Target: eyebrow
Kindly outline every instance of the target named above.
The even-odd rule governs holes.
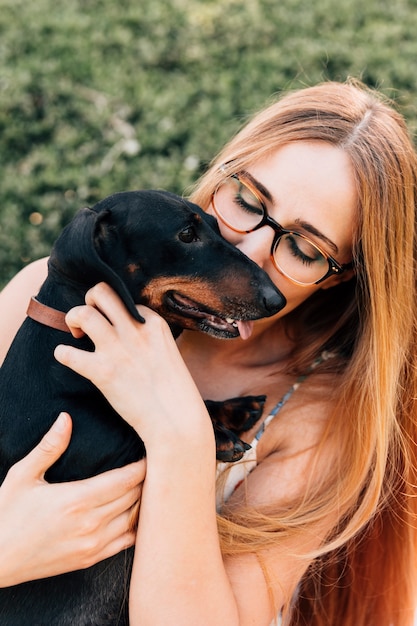
[[[309,223],[299,219],[296,219],[295,222],[298,226],[299,225],[305,230],[320,239],[330,247],[334,250],[335,254],[336,253],[340,252],[336,244],[326,236],[315,228],[314,226]]]
[[[335,253],[339,252],[337,245],[330,239],[311,224],[298,218],[294,222],[306,231],[318,238],[328,245]],[[261,194],[267,200],[272,203],[274,202],[272,195],[266,187],[252,176],[250,173],[244,170],[241,172]]]
[[[252,176],[250,173],[245,170],[243,170],[239,173],[241,174],[248,179],[251,183],[266,199],[272,203],[273,202],[273,198],[272,196],[266,187]]]

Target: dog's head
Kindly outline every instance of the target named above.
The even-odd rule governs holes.
[[[216,220],[202,211],[198,206],[168,192],[152,191],[119,192],[96,204],[93,208],[81,209],[57,240],[50,257],[50,272],[82,287],[84,291],[98,282],[104,281],[111,285],[120,296],[133,316],[143,322],[134,304],[146,304],[160,313],[171,325],[200,330],[222,337],[233,337],[239,334],[235,320],[250,320],[273,315],[285,305],[285,299],[262,269],[220,236]]]

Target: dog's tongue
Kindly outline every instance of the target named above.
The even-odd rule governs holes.
[[[248,339],[251,335],[253,330],[253,321],[241,321],[241,320],[236,322],[239,331],[240,337],[244,340]]]

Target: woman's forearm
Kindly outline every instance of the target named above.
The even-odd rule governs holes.
[[[171,445],[166,441],[148,452],[147,476],[143,492],[130,597],[131,623],[152,626],[174,623],[179,626],[217,626],[221,624],[238,624],[237,606],[220,551],[215,512],[215,452],[212,432],[202,432],[200,439],[182,440],[179,445]],[[208,431],[208,425],[203,421],[201,431]]]
[[[66,315],[66,321],[74,333],[85,332],[95,344],[95,352],[86,352],[70,346],[61,345],[56,348],[55,355],[58,361],[91,380],[104,394],[118,413],[132,426],[144,441],[147,453],[147,471],[143,487],[130,594],[131,625],[165,626],[168,622],[181,626],[201,626],[270,624],[272,618],[270,601],[263,574],[255,555],[245,556],[243,581],[239,568],[242,560],[226,567],[220,549],[215,506],[216,451],[213,427],[202,398],[182,358],[166,323],[151,310],[141,307],[146,323],[135,322],[109,286],[100,284],[89,291],[86,296],[87,306],[74,308]]]
[[[206,408],[165,322],[150,310],[140,309],[145,314],[146,324],[140,324],[133,320],[119,300],[105,285],[98,285],[87,293],[88,306],[74,308],[65,319],[74,332],[80,329],[89,335],[95,346],[95,353],[84,352],[68,346],[59,346],[54,353],[59,361],[92,380],[144,441],[147,453],[147,473],[143,487],[130,599],[132,624],[157,626],[168,623],[194,626],[227,624],[231,626],[237,622],[237,607],[222,559],[216,523],[215,496],[216,453],[213,428]]]

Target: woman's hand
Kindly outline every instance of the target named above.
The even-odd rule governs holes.
[[[145,460],[122,467],[89,479],[59,484],[49,484],[44,479],[45,472],[62,454],[68,446],[71,435],[72,423],[69,415],[63,413],[33,451],[11,468],[0,489],[0,586],[9,586],[30,580],[47,577],[90,566],[134,544],[135,532],[132,528],[132,511],[140,498],[145,471]]]
[[[67,314],[66,321],[75,337],[86,333],[95,345],[95,352],[83,351],[70,346],[60,345],[55,349],[55,356],[57,360],[93,382],[107,398],[114,408],[138,433],[144,441],[148,452],[153,442],[171,441],[187,435],[194,436],[201,420],[209,421],[205,406],[188,370],[185,365],[167,324],[159,315],[145,307],[140,307],[140,312],[146,319],[145,325],[132,318],[119,298],[108,285],[101,283],[86,292],[86,306],[75,307]]]

